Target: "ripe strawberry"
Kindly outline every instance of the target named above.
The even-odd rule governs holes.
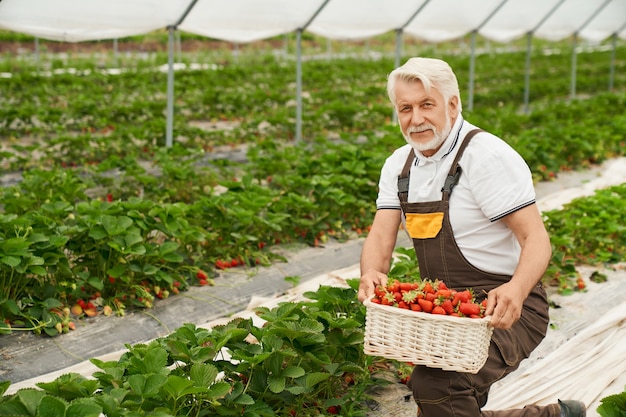
[[[446,311],[440,306],[434,306],[432,310],[432,314],[435,314],[446,315]]]
[[[481,312],[480,306],[477,304],[470,302],[461,302],[459,309],[460,313],[461,313],[466,316],[479,316]]]
[[[472,297],[471,292],[468,290],[463,290],[465,291],[460,291],[456,293],[454,297],[452,302],[454,306],[456,306],[461,302],[469,302]]]
[[[204,271],[200,270],[199,270],[196,275],[199,280],[207,280],[208,276],[207,275]]]
[[[431,313],[433,309],[434,305],[433,302],[425,299],[418,299],[418,303],[422,310],[423,311],[427,313]]]
[[[395,298],[393,293],[389,292],[388,291],[382,299],[381,302],[383,305],[393,305],[395,302]]]
[[[376,297],[381,298],[385,296],[386,292],[385,288],[381,285],[379,285],[375,287],[374,293]]]
[[[434,289],[431,283],[427,281],[425,281],[423,285],[423,289],[422,290],[425,294],[432,293],[434,294]]]
[[[395,292],[400,291],[400,284],[398,280],[396,279],[389,283],[388,283],[387,287],[387,291],[394,293]]]
[[[442,289],[440,288],[436,293],[436,295],[439,299],[439,297],[446,298],[450,298],[451,296],[451,291],[447,289]]]
[[[452,301],[448,299],[447,299],[440,303],[441,308],[447,313],[445,314],[449,314],[453,313],[454,309],[453,304],[452,306]]]
[[[327,412],[332,415],[336,415],[339,414],[339,407],[337,406],[330,406],[327,408]]]

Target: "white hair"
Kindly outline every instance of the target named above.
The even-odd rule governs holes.
[[[414,57],[409,59],[405,64],[392,71],[388,76],[387,91],[389,98],[395,108],[395,85],[398,80],[409,82],[420,81],[427,92],[433,87],[437,89],[443,96],[447,104],[453,96],[458,98],[458,107],[459,113],[462,109],[458,82],[456,76],[450,66],[444,61],[439,59],[418,57]]]

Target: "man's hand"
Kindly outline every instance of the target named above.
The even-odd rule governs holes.
[[[390,209],[382,209],[377,211],[370,231],[364,243],[361,258],[360,266],[361,276],[358,294],[358,299],[362,302],[366,299],[371,298],[377,285],[386,285],[387,281],[387,276],[386,274],[389,270],[401,220],[400,215],[400,210]]]
[[[384,274],[378,271],[370,270],[363,275],[360,279],[358,294],[358,299],[362,302],[373,297],[375,289],[377,285],[381,285],[386,286],[388,277]]]
[[[491,317],[490,323],[492,327],[507,329],[511,328],[516,321],[520,319],[524,301],[527,295],[524,289],[513,282],[508,282],[490,291],[489,290],[485,315]]]

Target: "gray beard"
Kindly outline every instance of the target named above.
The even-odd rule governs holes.
[[[449,119],[446,114],[447,122],[442,131],[439,131],[431,125],[429,125],[432,130],[434,135],[432,139],[425,143],[421,142],[416,142],[411,139],[410,135],[411,131],[419,131],[418,127],[409,127],[405,135],[403,131],[403,135],[407,143],[412,146],[415,151],[421,153],[425,151],[434,150],[441,146],[450,134],[451,128],[451,124]]]

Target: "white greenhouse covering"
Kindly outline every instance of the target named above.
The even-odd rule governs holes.
[[[433,43],[449,41],[471,34],[472,44],[467,110],[473,110],[474,47],[476,35],[503,44],[526,36],[528,44],[526,73],[529,73],[530,41],[534,37],[556,42],[570,37],[573,43],[571,96],[575,96],[576,44],[579,39],[597,44],[610,37],[614,47],[617,38],[626,39],[626,0],[317,0],[12,0],[0,0],[0,28],[50,40],[74,42],[124,38],[167,28],[169,32],[169,63],[166,145],[171,146],[173,134],[173,66],[174,35],[177,30],[237,44],[257,41],[296,32],[298,52],[296,74],[297,97],[296,140],[302,138],[301,61],[301,35],[306,32],[336,40],[354,40],[365,39],[390,32],[396,32],[396,64],[399,65],[403,35]],[[524,106],[528,108],[529,85],[527,74]]]
[[[149,32],[175,25],[179,30],[231,42],[246,43],[293,32],[299,29],[333,39],[361,39],[400,29],[410,36],[431,42],[440,42],[457,38],[475,31],[482,36],[497,42],[507,42],[532,32],[537,37],[553,41],[562,39],[575,34],[581,39],[596,42],[615,35],[626,40],[626,0],[327,0],[106,0],[2,0],[0,4],[0,28],[28,34],[45,39],[72,42],[120,38]]]

